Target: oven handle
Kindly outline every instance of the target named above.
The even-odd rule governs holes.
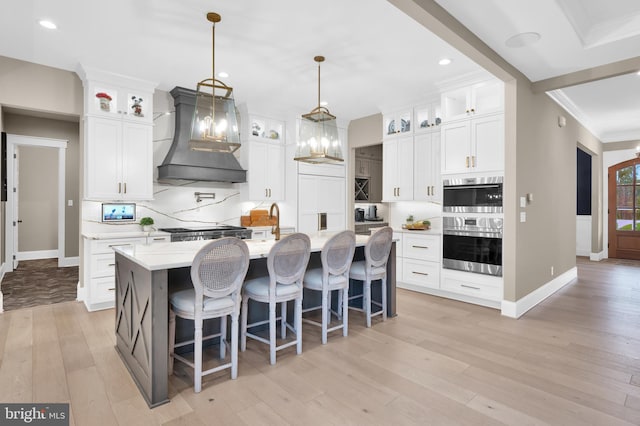
[[[501,239],[504,234],[500,231],[469,231],[455,230],[451,230],[443,229],[443,235],[464,236],[474,237],[491,238],[496,238]]]
[[[445,189],[484,189],[499,188],[503,185],[501,184],[481,184],[477,185],[446,185],[442,187]]]

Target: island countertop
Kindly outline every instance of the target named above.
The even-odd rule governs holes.
[[[151,244],[138,244],[130,246],[121,246],[113,247],[115,251],[149,271],[153,271],[191,266],[196,253],[205,245],[213,240],[196,240],[198,241],[163,242]],[[275,240],[244,240],[247,244],[251,259],[266,258],[270,250],[276,242]],[[336,234],[336,232],[324,231],[309,235],[311,242],[311,252],[319,252],[330,237]],[[365,235],[356,235],[356,246],[364,246],[369,236]]]

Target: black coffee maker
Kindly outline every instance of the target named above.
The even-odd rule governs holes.
[[[365,220],[365,212],[363,208],[355,208],[355,222],[364,222]]]

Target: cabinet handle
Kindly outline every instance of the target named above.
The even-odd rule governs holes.
[[[430,275],[427,273],[425,273],[413,271],[411,272],[414,274],[426,276]]]
[[[271,189],[269,188],[268,192],[269,190],[269,196],[271,199],[272,194],[271,193]]]
[[[431,187],[429,186],[427,186],[427,195],[430,196],[431,194]]]
[[[475,162],[475,156],[471,156],[471,164],[474,169],[476,167]]]
[[[435,196],[435,186],[431,186],[431,195],[434,196]]]
[[[416,248],[425,249],[429,249],[429,247],[427,246],[420,246],[414,245],[411,247]]]
[[[268,197],[268,191],[266,187],[265,190],[265,197]]]
[[[477,290],[481,290],[481,288],[467,285],[463,284],[461,284],[461,287]]]
[[[469,168],[469,156],[466,156],[465,158],[465,162],[466,168]]]
[[[470,112],[468,108],[466,111],[466,114],[470,114],[468,113]]]
[[[111,263],[109,264],[107,265],[109,266],[115,266],[115,263]]]
[[[130,246],[133,244],[128,243],[125,243],[121,244],[112,244],[107,247],[119,247]]]
[[[161,237],[157,237],[152,239],[155,241],[165,241],[165,238]]]
[[[127,185],[125,181],[124,186],[124,192],[126,195],[127,191]]]
[[[473,107],[471,110],[472,113],[475,113],[475,109]]]
[[[113,288],[108,288],[108,291],[115,291],[115,287]]]
[[[122,185],[123,184],[119,182],[118,185],[118,193],[121,193]]]

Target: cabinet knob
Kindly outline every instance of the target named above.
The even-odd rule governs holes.
[[[472,113],[476,111],[475,110],[473,107],[471,110]]]

